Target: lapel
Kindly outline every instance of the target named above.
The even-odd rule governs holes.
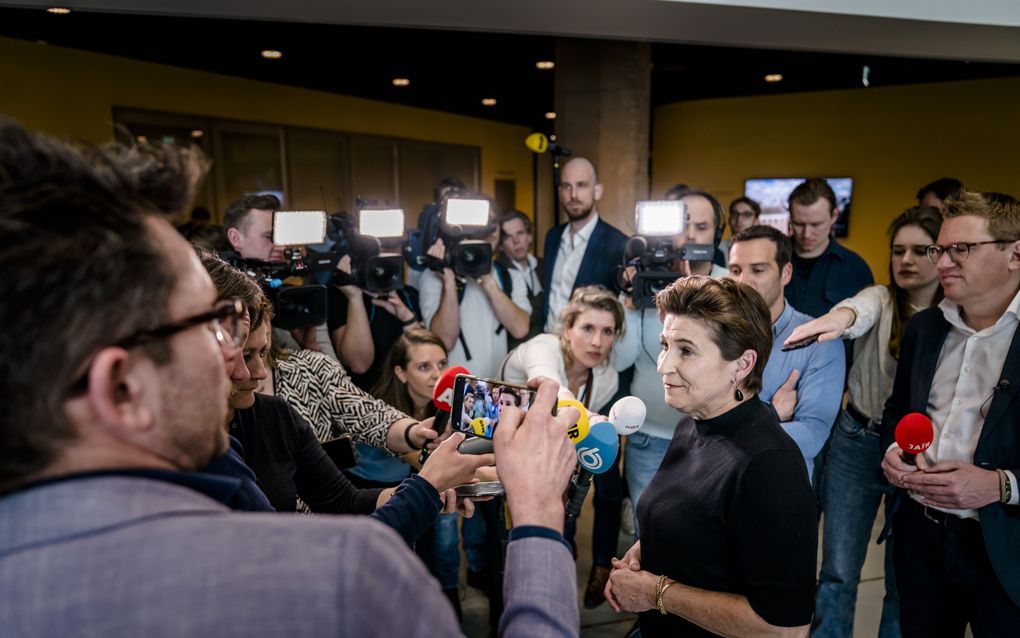
[[[547,265],[546,269],[543,273],[543,285],[546,290],[551,289],[551,278],[555,267],[559,246],[566,225],[561,225],[553,228],[548,232],[543,248],[544,256],[544,260]]]
[[[1015,397],[1020,386],[1020,382],[1017,381],[1020,370],[1020,340],[1018,336],[1019,331],[1015,331],[999,378],[1007,384],[1004,388],[994,390],[992,400],[982,428],[978,443],[979,448],[986,444],[993,430],[1003,422],[1009,406]]]
[[[600,218],[593,231],[585,250],[574,284],[574,289],[578,288],[579,282],[592,282],[595,278],[591,276],[591,272],[599,260],[602,243],[605,232],[603,221]]]
[[[951,325],[946,321],[940,309],[935,308],[937,316],[933,317],[933,325],[928,328],[922,327],[917,350],[918,354],[913,364],[914,369],[919,376],[920,383],[911,384],[912,392],[910,399],[910,406],[915,410],[922,413],[927,413],[928,399],[941,350]]]

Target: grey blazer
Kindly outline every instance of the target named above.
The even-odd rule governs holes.
[[[438,585],[393,530],[365,517],[238,513],[191,489],[152,479],[121,476],[98,476],[41,485],[0,498],[0,631],[4,636],[195,637],[237,638],[323,636],[459,636],[459,623]],[[510,543],[507,556],[506,607],[501,625],[505,636],[576,636],[579,630],[574,563],[564,543],[530,536]]]

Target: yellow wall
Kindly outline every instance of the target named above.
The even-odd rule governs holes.
[[[724,205],[743,192],[743,179],[752,177],[849,176],[854,178],[853,208],[848,239],[840,240],[867,260],[879,281],[887,281],[888,245],[885,232],[892,217],[916,202],[913,197],[920,186],[941,176],[959,177],[971,190],[993,190],[1020,195],[1020,78],[1001,79],[686,102],[657,108],[654,118],[652,194],[659,196],[676,181],[696,185],[718,196]]]
[[[4,38],[0,38],[0,113],[33,129],[92,142],[105,142],[112,138],[112,107],[117,106],[344,131],[477,146],[481,147],[482,191],[493,195],[495,178],[516,180],[517,207],[530,213],[532,202],[531,152],[523,145],[529,128],[439,112],[237,78]]]

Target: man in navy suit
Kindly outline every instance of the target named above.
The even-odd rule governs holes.
[[[568,223],[552,228],[546,235],[544,243],[544,287],[547,293],[544,315],[546,333],[559,333],[559,314],[567,304],[574,289],[582,286],[595,284],[612,287],[615,267],[621,264],[627,237],[613,226],[601,220],[596,205],[603,192],[603,185],[599,183],[595,166],[588,160],[578,156],[563,166],[559,188],[560,203],[568,218]]]
[[[882,419],[885,451],[882,467],[888,480],[899,489],[893,507],[894,558],[901,604],[902,636],[963,636],[968,623],[975,637],[1014,635],[1020,625],[1020,503],[1017,480],[1020,475],[1020,405],[1015,401],[1020,384],[1020,337],[1017,333],[1020,292],[1020,200],[996,193],[962,192],[947,199],[938,243],[928,248],[928,256],[936,263],[946,299],[913,317],[904,336],[896,380]],[[916,457],[916,465],[906,463],[903,451],[893,441],[896,424],[909,412],[922,412],[932,419],[934,436],[931,446]]]

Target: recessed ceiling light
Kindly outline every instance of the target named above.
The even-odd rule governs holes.
[[[261,53],[262,57],[268,59],[281,59],[283,56],[282,52],[278,50],[262,50]]]
[[[551,134],[549,137],[550,141],[556,141],[556,136],[555,134]]]
[[[138,135],[140,136],[136,136],[136,141],[139,143],[144,144],[148,142],[148,141],[147,137],[143,135]]]
[[[764,81],[771,83],[779,82],[783,80],[783,74],[769,74],[764,76]]]
[[[52,14],[59,15],[65,15],[70,13],[72,11],[68,8],[62,7],[51,7],[46,9],[47,12]]]
[[[404,87],[409,86],[410,82],[409,78],[395,78],[391,81],[393,85],[399,87]]]
[[[537,69],[546,70],[552,69],[555,67],[555,63],[552,61],[539,61],[535,63]]]
[[[484,106],[494,106],[497,104],[497,100],[494,98],[485,98],[481,101]]]
[[[545,118],[551,120],[556,119],[556,113],[554,112],[548,112],[546,113],[545,114]]]
[[[203,136],[204,135],[204,131],[199,129],[194,129],[196,130],[192,130],[190,134],[192,138],[199,138]]]

